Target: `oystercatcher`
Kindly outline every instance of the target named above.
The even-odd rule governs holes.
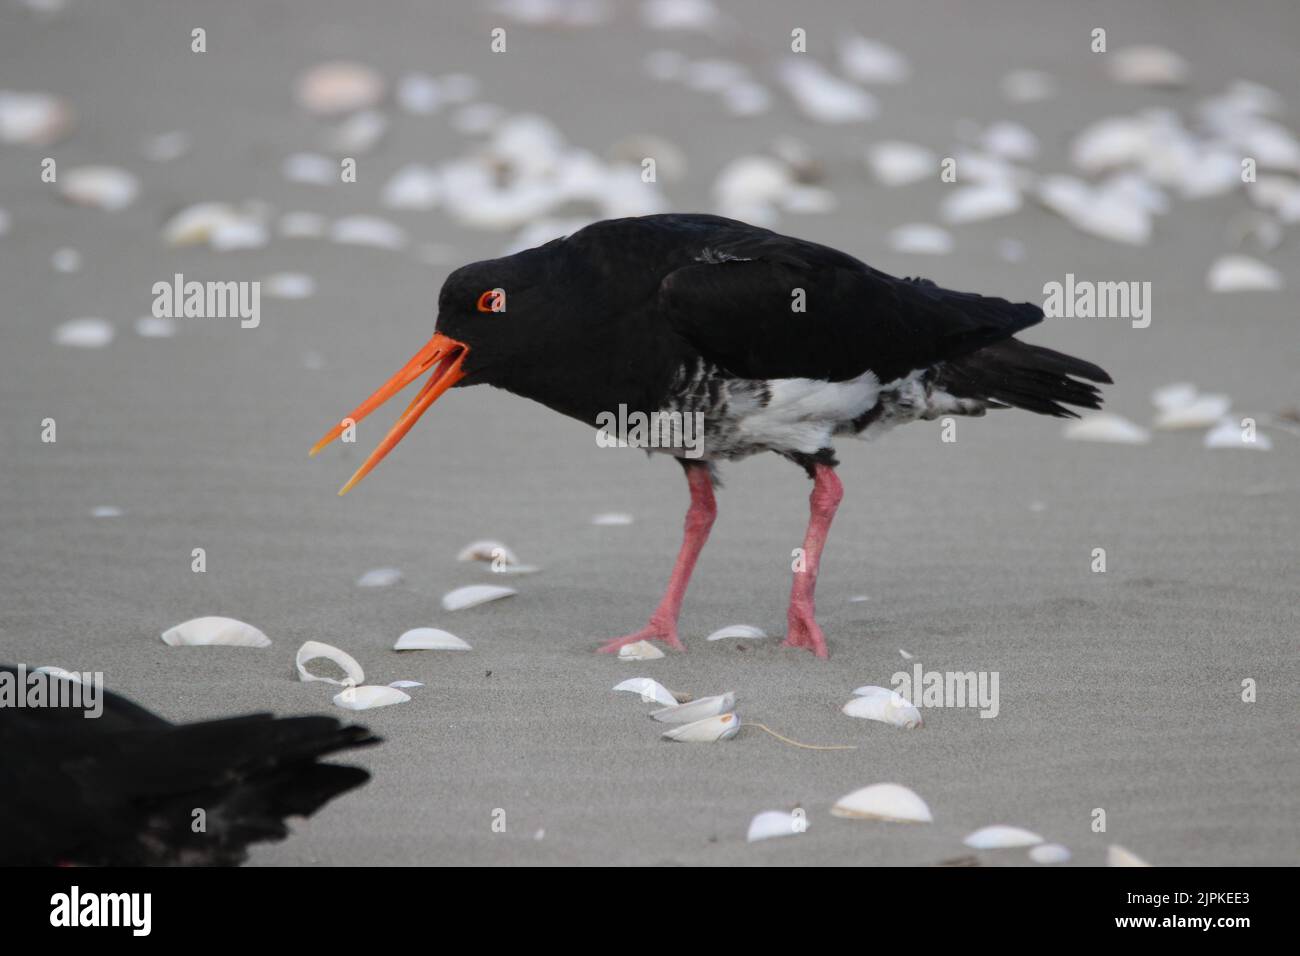
[[[602,645],[602,652],[648,638],[681,650],[676,621],[693,567],[715,519],[715,463],[770,450],[803,467],[814,483],[802,563],[791,588],[786,644],[828,656],[824,636],[814,617],[814,590],[822,552],[842,492],[832,442],[837,435],[871,438],[899,424],[949,415],[982,415],[987,408],[1017,407],[1045,415],[1077,417],[1065,405],[1100,408],[1100,391],[1088,382],[1111,383],[1108,374],[1091,363],[1012,338],[1044,316],[1039,306],[942,288],[923,278],[895,278],[835,249],[718,216],[672,213],[599,222],[540,247],[456,269],[441,286],[435,335],[400,371],[319,441],[312,455],[429,369],[432,374],[385,438],[339,493],[345,494],[391,450],[436,399],[452,386],[493,384],[596,427],[624,407],[644,413],[701,414],[705,430],[701,455],[684,448],[655,448],[680,458],[692,494],[682,546],[664,596],[645,628]]]
[[[333,798],[366,782],[370,775],[362,768],[317,762],[330,753],[380,742],[365,728],[322,716],[276,718],[264,713],[177,726],[111,691],[102,693],[102,712],[95,716],[66,687],[60,695],[47,691],[41,706],[17,706],[8,698],[0,708],[0,865],[51,866],[236,865],[246,860],[248,844],[287,837],[286,815],[310,816]],[[63,681],[21,668],[0,667],[0,681],[24,694],[32,680]]]

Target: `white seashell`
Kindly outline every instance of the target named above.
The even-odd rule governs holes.
[[[750,639],[763,639],[769,636],[759,628],[748,625],[731,625],[715,631],[707,637],[708,642],[731,638]]]
[[[366,246],[400,251],[407,243],[406,233],[397,225],[381,218],[364,215],[354,215],[344,217],[334,222],[329,231],[329,238],[335,243]]]
[[[832,190],[822,187],[795,183],[790,185],[777,199],[783,211],[799,214],[822,214],[832,212],[838,207],[838,199]]]
[[[1054,79],[1045,72],[1029,69],[1018,69],[1005,74],[1000,83],[1002,93],[1008,100],[1021,103],[1036,102],[1048,99],[1056,94],[1056,85]]]
[[[292,272],[284,272],[271,275],[261,282],[270,297],[293,300],[309,298],[315,293],[316,285],[315,280],[310,276],[302,273]]]
[[[879,41],[860,36],[853,35],[840,38],[838,46],[840,69],[852,80],[863,83],[898,84],[905,83],[911,74],[907,58],[900,52]]]
[[[1248,432],[1238,422],[1226,417],[1214,428],[1206,434],[1203,440],[1203,447],[1211,449],[1222,448],[1265,451],[1273,449],[1271,439],[1266,435],[1257,431],[1253,433],[1253,440],[1247,440]]]
[[[92,517],[103,518],[108,518],[121,517],[123,514],[123,510],[115,506],[98,506],[91,510]]]
[[[1228,396],[1216,394],[1199,395],[1187,404],[1162,410],[1154,422],[1154,427],[1163,429],[1206,428],[1215,425],[1225,416],[1232,402]]]
[[[364,673],[360,664],[350,655],[336,647],[320,642],[309,640],[300,647],[296,656],[296,666],[300,681],[305,682],[319,681],[344,686],[354,686],[362,684],[364,680]],[[319,659],[327,659],[338,665],[344,672],[346,676],[343,680],[313,674],[307,669],[306,663]]]
[[[872,784],[838,799],[831,809],[831,814],[838,817],[857,819],[871,819],[898,822],[911,822],[930,823],[933,819],[930,808],[915,792],[904,786],[891,783]]]
[[[1028,852],[1029,858],[1036,863],[1045,864],[1055,864],[1068,862],[1071,858],[1071,854],[1068,848],[1060,844],[1054,843],[1043,843],[1032,847]]]
[[[1179,55],[1165,48],[1153,45],[1141,45],[1115,51],[1107,57],[1112,78],[1121,83],[1147,86],[1174,87],[1186,84],[1189,69],[1186,61]]]
[[[665,686],[650,678],[641,677],[624,680],[612,689],[617,692],[629,692],[639,694],[643,703],[657,702],[668,707],[676,706],[678,702],[675,696]]]
[[[382,202],[390,208],[401,209],[427,210],[436,207],[440,200],[442,192],[441,178],[435,169],[419,164],[410,164],[399,169],[383,188]]]
[[[519,560],[516,554],[507,546],[501,542],[490,539],[481,539],[473,542],[465,546],[456,556],[456,560],[462,562],[476,561],[489,562],[502,562],[507,565],[517,565]]]
[[[898,227],[890,232],[888,238],[891,248],[901,253],[912,254],[941,255],[951,253],[953,246],[953,237],[947,230],[935,225],[924,223],[909,223]]]
[[[1022,202],[1019,191],[1010,185],[998,183],[958,187],[947,194],[940,207],[942,217],[949,223],[958,224],[984,220],[1012,214],[1021,208]]]
[[[1116,414],[1100,412],[1086,415],[1064,427],[1063,433],[1064,437],[1071,440],[1131,444],[1146,444],[1151,440],[1149,431]]]
[[[765,811],[758,814],[752,819],[747,832],[746,840],[751,843],[771,838],[802,834],[807,830],[808,822],[805,814],[783,811]]]
[[[1151,396],[1152,403],[1162,411],[1171,411],[1184,408],[1192,404],[1196,400],[1198,393],[1196,386],[1191,383],[1174,383],[1155,390]]]
[[[444,595],[441,600],[441,605],[445,611],[458,611],[517,594],[518,592],[511,588],[493,585],[471,585],[456,589]]]
[[[342,708],[352,710],[367,710],[410,701],[412,697],[395,687],[375,685],[364,685],[355,687],[348,687],[333,697],[333,703]]]
[[[591,524],[598,526],[624,526],[631,525],[634,520],[633,516],[629,514],[612,512],[608,513],[597,514],[591,518]]]
[[[391,682],[388,687],[399,689],[403,689],[421,687],[425,685],[421,682],[410,680],[399,680]]]
[[[984,131],[981,141],[982,147],[989,152],[1004,159],[1016,162],[1029,162],[1037,156],[1039,148],[1038,138],[1026,127],[1013,121],[1000,121],[992,124]]]
[[[110,211],[118,211],[130,205],[139,193],[139,180],[132,174],[120,168],[107,166],[83,166],[66,171],[62,176],[60,190],[64,197],[74,203]]]
[[[1032,846],[1044,843],[1042,836],[1018,827],[998,824],[984,827],[966,836],[962,841],[966,846],[978,849],[993,849]]]
[[[892,689],[875,686],[860,687],[854,691],[855,697],[842,707],[842,712],[847,716],[880,722],[904,729],[914,729],[922,725],[922,717],[919,711],[912,703]]]
[[[1152,865],[1125,848],[1119,845],[1109,845],[1107,852],[1107,867],[1149,867]]]
[[[866,152],[866,160],[869,168],[877,180],[885,186],[896,187],[936,177],[939,169],[937,156],[930,149],[917,144],[900,141],[884,141],[872,145]]]
[[[719,21],[720,15],[711,0],[643,0],[641,7],[641,15],[644,22],[652,29],[664,31],[680,30],[706,32],[712,30]]]
[[[622,661],[648,661],[663,658],[665,653],[649,641],[643,640],[624,645],[618,649],[618,658]]]
[[[1139,199],[1132,195],[1131,186],[1113,187],[1109,190],[1092,188],[1082,181],[1070,176],[1053,175],[1042,178],[1038,186],[1037,197],[1044,205],[1065,218],[1081,231],[1107,239],[1130,244],[1145,244],[1150,238],[1152,226],[1148,204],[1156,201],[1152,196],[1146,195]]]
[[[684,76],[684,82],[691,88],[705,92],[720,93],[728,87],[748,79],[749,73],[746,67],[733,61],[711,58],[689,63]]]
[[[228,204],[217,202],[203,202],[186,207],[172,217],[164,227],[163,236],[168,244],[174,246],[185,246],[209,242],[214,231],[239,217],[237,211]]]
[[[676,703],[652,712],[650,716],[654,719],[662,722],[679,724],[696,722],[705,718],[727,713],[733,710],[735,705],[735,693],[729,692],[721,695],[706,697],[680,704]]]
[[[1207,274],[1207,287],[1214,292],[1263,291],[1281,290],[1284,285],[1282,274],[1271,266],[1254,258],[1240,254],[1228,254],[1215,261]]]
[[[242,216],[216,226],[209,239],[209,246],[216,251],[229,251],[260,248],[269,242],[269,233],[265,224],[261,219],[251,216]]]
[[[56,271],[65,274],[72,274],[80,271],[82,264],[82,256],[76,249],[64,247],[57,250],[52,254],[51,264]]]
[[[300,76],[297,82],[297,98],[299,103],[310,112],[322,116],[336,116],[373,106],[381,100],[385,91],[385,82],[381,76],[369,67],[357,63],[342,61],[333,61],[317,65]]]
[[[329,157],[315,153],[295,153],[286,157],[281,165],[281,173],[287,181],[315,185],[330,185],[340,180],[340,165]]]
[[[854,595],[849,598],[849,603],[864,603],[869,601],[872,599],[867,595]]]
[[[393,568],[377,568],[365,572],[356,582],[357,586],[364,587],[389,587],[399,582],[403,578],[400,570]]]
[[[396,99],[400,107],[409,114],[420,116],[427,116],[437,112],[443,101],[441,89],[437,81],[427,74],[417,72],[404,75],[399,82],[396,89]]]
[[[39,146],[51,145],[61,139],[72,126],[72,113],[65,101],[58,97],[43,93],[28,93],[0,90],[0,142]]]
[[[708,743],[717,742],[731,738],[739,731],[740,720],[733,712],[709,717],[689,723],[681,724],[664,732],[661,736],[675,741]]]
[[[1098,121],[1084,128],[1074,140],[1071,149],[1072,160],[1077,167],[1088,173],[1097,173],[1118,166],[1141,163],[1149,152],[1151,137],[1148,124],[1140,119],[1129,117],[1110,117]]]
[[[328,148],[338,153],[350,156],[367,152],[373,149],[388,129],[389,121],[385,115],[375,110],[364,110],[349,117],[327,135],[325,142]]]
[[[154,162],[170,162],[180,158],[190,151],[192,143],[190,135],[183,131],[175,130],[150,136],[145,142],[142,148],[142,154],[148,159]]]
[[[102,318],[81,318],[62,323],[53,331],[53,342],[58,345],[85,348],[100,348],[106,346],[113,340],[115,333],[114,327]]]
[[[33,673],[40,673],[47,674],[53,677],[71,681],[77,683],[82,683],[80,675],[57,666],[49,665],[34,668]]]
[[[899,652],[901,656],[904,660],[910,660],[914,659],[914,655],[905,650],[900,648]]]
[[[316,213],[301,211],[295,211],[283,214],[279,221],[278,228],[280,235],[286,238],[322,238],[326,230],[326,222],[324,217]]]
[[[406,631],[399,638],[394,646],[394,650],[402,651],[411,650],[470,650],[471,646],[464,640],[444,630],[428,627],[421,627]]]
[[[839,124],[869,121],[879,112],[875,98],[860,88],[833,75],[817,62],[802,56],[795,56],[784,59],[779,68],[778,75],[798,107],[808,116],[816,121],[831,124]]]
[[[169,646],[206,646],[211,645],[265,647],[271,644],[270,639],[259,629],[241,621],[222,616],[207,616],[189,620],[175,626],[162,633],[162,641]]]
[[[771,95],[767,88],[756,82],[742,82],[729,87],[722,92],[723,104],[730,113],[737,116],[755,116],[767,112],[771,104]]]

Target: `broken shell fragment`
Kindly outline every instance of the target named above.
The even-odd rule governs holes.
[[[72,126],[72,113],[65,101],[53,95],[42,93],[29,93],[0,90],[0,142],[39,146],[51,145],[61,139]]]
[[[962,841],[966,846],[977,849],[994,849],[1033,846],[1043,843],[1043,838],[1037,834],[1019,827],[998,824],[984,827],[966,836]]]
[[[871,685],[854,690],[855,697],[843,706],[842,711],[847,716],[880,722],[904,729],[914,729],[922,725],[922,717],[919,711],[912,703],[892,689]]]
[[[493,585],[471,585],[456,589],[444,595],[441,600],[441,605],[445,611],[457,611],[477,606],[486,603],[515,595],[517,591],[511,588]]]
[[[913,183],[932,177],[937,177],[939,166],[937,156],[926,147],[904,141],[883,141],[875,144],[868,149],[866,156],[867,163],[876,179],[885,186],[896,187]]]
[[[474,541],[466,546],[456,555],[456,560],[462,562],[477,561],[499,563],[503,563],[507,565],[515,565],[519,563],[517,555],[507,546],[501,542],[489,539]]]
[[[1153,45],[1141,45],[1115,51],[1109,58],[1111,76],[1118,82],[1131,85],[1166,87],[1176,87],[1187,83],[1188,64],[1181,56],[1165,48]]]
[[[63,174],[60,193],[71,202],[108,211],[117,211],[131,204],[139,193],[139,180],[132,174],[120,168],[107,166],[86,166],[72,169]]]
[[[259,629],[239,620],[218,616],[206,616],[185,621],[163,632],[161,636],[164,643],[170,646],[208,646],[212,645],[266,647],[271,644],[270,639]]]
[[[1204,436],[1203,447],[1211,449],[1222,448],[1267,451],[1272,449],[1272,441],[1268,436],[1253,429],[1249,429],[1230,418],[1225,418]]]
[[[1044,843],[1032,847],[1028,852],[1029,858],[1036,863],[1047,864],[1055,864],[1068,862],[1071,858],[1071,852],[1064,846],[1057,843]]]
[[[933,819],[929,806],[915,792],[904,786],[892,783],[873,784],[853,792],[839,799],[831,808],[831,814],[838,817],[854,819],[871,819],[898,822],[930,823]]]
[[[1182,404],[1167,404],[1161,411],[1154,423],[1155,428],[1170,429],[1201,428],[1210,427],[1219,422],[1228,411],[1231,401],[1228,396],[1220,394],[1201,394]]]
[[[410,701],[412,697],[397,688],[378,685],[364,685],[356,687],[347,687],[333,697],[333,703],[342,708],[352,710],[367,710]]]
[[[410,680],[398,680],[390,683],[388,686],[392,688],[403,689],[421,687],[425,685],[421,682]]]
[[[1206,280],[1208,289],[1213,292],[1272,291],[1282,289],[1284,285],[1283,275],[1269,264],[1245,255],[1231,253],[1216,260],[1209,269]]]
[[[725,694],[701,698],[684,704],[674,704],[652,712],[650,716],[654,719],[663,722],[678,724],[692,723],[710,717],[730,712],[735,707],[735,693],[729,692]]]
[[[624,526],[631,525],[634,520],[631,514],[611,512],[594,515],[591,519],[591,524],[598,526]]]
[[[399,638],[394,646],[394,650],[402,651],[413,650],[470,650],[471,646],[464,640],[444,630],[428,627],[421,627],[406,631]]]
[[[1150,434],[1147,430],[1120,416],[1112,413],[1093,413],[1067,425],[1063,431],[1064,437],[1071,440],[1131,444],[1147,444],[1150,440]]]
[[[960,187],[949,194],[941,204],[941,214],[946,221],[953,224],[961,224],[1009,215],[1019,210],[1022,204],[1019,191],[1007,183],[988,183],[986,184]]]
[[[81,318],[62,323],[53,331],[53,342],[58,345],[83,348],[100,348],[106,346],[113,340],[115,333],[114,327],[106,320],[99,318]]]
[[[664,732],[661,736],[675,741],[708,743],[717,742],[731,738],[738,732],[741,720],[733,713],[727,713],[676,726]]]
[[[394,585],[400,581],[402,577],[400,570],[393,568],[377,568],[365,572],[356,582],[357,586],[364,587],[388,587]]]
[[[676,706],[678,701],[671,691],[658,682],[650,678],[638,677],[625,680],[616,685],[613,690],[617,692],[629,692],[639,694],[644,703],[655,702],[670,707]]]
[[[305,682],[319,681],[344,686],[354,686],[362,684],[364,680],[364,673],[360,664],[350,655],[336,647],[320,642],[309,640],[300,647],[296,656],[296,666],[300,681]],[[305,665],[310,662],[319,659],[329,660],[338,665],[345,675],[343,680],[311,673]]]
[[[663,651],[648,641],[642,640],[619,647],[618,658],[623,661],[646,661],[658,659],[665,657]]]
[[[300,76],[297,85],[297,97],[300,104],[309,111],[320,116],[336,116],[375,105],[384,95],[385,83],[382,77],[369,67],[357,63],[344,61],[332,61],[317,65]]]
[[[1120,845],[1109,845],[1107,852],[1107,867],[1148,867],[1152,865]]]
[[[747,832],[746,840],[751,843],[771,838],[802,834],[807,831],[808,823],[805,813],[799,812],[774,811],[762,811],[752,819]]]
[[[763,639],[769,637],[766,633],[757,627],[746,625],[731,625],[715,631],[707,637],[707,641],[714,641],[733,638],[748,639]]]
[[[952,235],[946,230],[936,225],[925,223],[909,223],[898,227],[889,233],[888,240],[891,248],[900,253],[924,255],[944,255],[950,253],[954,245]]]

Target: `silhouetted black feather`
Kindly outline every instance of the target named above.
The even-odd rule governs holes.
[[[1101,396],[1097,387],[1077,379],[1107,384],[1113,380],[1095,364],[1046,348],[1010,339],[942,364],[936,374],[935,385],[955,396],[988,401],[995,406],[1012,406],[1055,417],[1079,417],[1067,405],[1093,409],[1101,408]]]

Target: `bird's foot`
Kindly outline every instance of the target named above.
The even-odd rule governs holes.
[[[664,622],[653,619],[642,629],[626,636],[607,641],[597,649],[597,653],[616,653],[623,646],[645,640],[652,641],[662,641],[670,648],[681,651],[686,650],[679,639],[675,622]]]
[[[811,609],[796,608],[792,606],[788,615],[788,627],[787,636],[783,646],[787,646],[811,650],[818,658],[825,659],[829,657],[823,633],[816,621]]]

